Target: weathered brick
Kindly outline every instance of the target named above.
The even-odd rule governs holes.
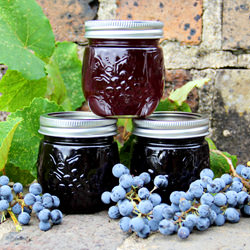
[[[86,39],[84,39],[84,22],[87,20],[91,20],[95,18],[97,13],[98,5],[98,1],[96,0],[93,1],[89,0],[37,0],[38,4],[42,7],[45,14],[49,19],[56,37],[56,40],[61,41],[65,41],[86,42]]]
[[[147,20],[159,20],[164,22],[164,39],[175,40],[189,44],[198,44],[201,42],[202,22],[202,0],[153,0],[155,1],[147,0],[136,0],[132,1],[124,0],[117,0],[116,18],[119,19]]]
[[[237,49],[241,48],[246,49],[250,49],[250,0],[224,0],[223,5],[223,49]]]

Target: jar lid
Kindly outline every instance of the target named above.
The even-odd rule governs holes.
[[[40,127],[38,131],[39,133],[44,135],[56,137],[75,138],[87,138],[108,136],[112,136],[117,134],[116,119],[105,119],[101,117],[95,115],[91,112],[77,111],[70,112],[57,112],[45,114],[40,116]]]
[[[151,115],[144,119],[133,119],[133,134],[139,136],[152,138],[173,139],[182,139],[198,137],[203,137],[209,134],[209,118],[205,115],[194,113],[182,112],[162,111],[158,111],[160,112],[155,112]]]
[[[85,22],[85,38],[108,39],[114,39],[112,38],[119,39],[158,39],[163,37],[163,23],[159,21],[150,21],[128,20],[93,20]]]

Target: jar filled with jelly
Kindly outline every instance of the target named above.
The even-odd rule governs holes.
[[[61,210],[67,213],[93,213],[105,209],[104,205],[100,199],[102,192],[112,189],[116,184],[117,180],[112,174],[112,169],[113,165],[119,162],[118,148],[116,142],[114,142],[113,137],[117,132],[116,119],[104,119],[95,115],[90,112],[80,112],[62,112],[45,114],[40,117],[40,126],[39,133],[45,136],[40,144],[39,155],[37,164],[38,170],[38,182],[42,185],[43,191],[56,195],[60,198],[61,204],[60,206]]]
[[[161,47],[159,47],[159,41],[163,33],[162,28],[164,23],[157,21],[110,20],[94,20],[85,22],[85,36],[89,41],[89,45],[85,49],[83,58],[82,75],[82,85],[84,94],[90,108],[95,114],[105,117],[145,117],[151,114],[156,108],[163,94],[164,80],[165,73],[164,68],[163,53]]]
[[[209,120],[207,116],[195,113],[179,112],[155,112],[146,119],[134,119],[133,122],[134,128],[133,133],[135,136],[135,142],[132,148],[132,155],[130,165],[131,173],[137,175],[145,171],[150,173],[152,178],[159,174],[168,175],[169,184],[165,191],[159,191],[164,201],[168,203],[171,192],[178,190],[187,191],[191,182],[199,178],[200,171],[205,168],[209,168],[209,148],[205,136],[209,134]]]

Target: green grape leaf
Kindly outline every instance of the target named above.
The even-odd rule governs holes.
[[[120,149],[120,162],[129,168],[130,168],[130,162],[132,154],[132,145],[134,141],[135,137],[134,135],[131,135],[129,138]]]
[[[219,177],[223,174],[225,173],[229,173],[230,171],[230,167],[226,159],[221,155],[217,153],[212,150],[210,150],[210,167],[213,171],[215,175],[215,177]],[[236,155],[232,155],[227,152],[221,152],[231,159],[231,160],[233,164],[235,168],[237,164],[237,157]]]
[[[81,62],[78,57],[77,52],[77,45],[71,42],[62,42],[56,44],[56,48],[50,60],[48,65],[46,66],[48,74],[49,79],[48,96],[59,104],[63,106],[67,110],[75,110],[82,106],[84,99],[81,83]],[[50,96],[52,92],[54,96]]]
[[[168,98],[161,100],[156,109],[156,111],[178,111],[191,112],[191,108],[189,106],[186,102],[183,102],[180,106],[177,102],[169,100]]]
[[[124,119],[121,118],[117,120],[117,126],[120,127],[124,127],[127,133],[128,132],[132,132],[133,125],[132,123],[132,119],[128,118]]]
[[[205,79],[201,79],[187,82],[186,84],[172,92],[171,94],[170,92],[169,99],[176,102],[177,102],[178,105],[180,105],[186,100],[189,93],[195,87],[200,88],[209,81],[211,80],[207,78],[203,78]]]
[[[23,170],[11,164],[6,164],[5,169],[5,173],[10,179],[10,181],[15,182],[19,182],[23,184],[24,186],[29,184],[33,182],[35,178],[28,170]]]
[[[38,133],[38,131],[40,124],[39,120],[41,115],[45,113],[63,111],[63,108],[55,103],[43,98],[35,98],[29,107],[25,107],[23,110],[19,110],[9,115],[7,120],[11,121],[13,119],[20,117],[24,119],[19,125],[15,132],[10,150],[8,159],[8,163],[12,164],[18,167],[23,170],[28,170],[31,174],[35,176],[36,171],[35,166],[37,160],[40,141],[43,136]]]
[[[0,122],[0,171],[3,171],[7,162],[9,152],[13,138],[14,133],[22,120],[22,118],[17,118],[10,121],[8,121]]]
[[[211,150],[216,150],[217,149],[215,143],[209,138],[205,138],[208,143],[210,151]]]
[[[16,70],[22,73],[25,78],[32,80],[37,80],[45,76],[45,68],[44,70],[45,63],[39,58],[45,58],[50,57],[53,52],[55,45],[55,38],[48,19],[47,19],[42,10],[35,0],[1,0],[0,9],[0,63],[6,64],[9,69]]]
[[[39,80],[28,80],[24,78],[20,73],[16,71],[8,70],[0,82],[0,92],[3,94],[0,98],[0,110],[10,112],[14,112],[18,109],[20,109],[25,106],[29,106],[32,101],[35,97],[42,97],[45,95],[47,87],[47,81],[46,77]]]

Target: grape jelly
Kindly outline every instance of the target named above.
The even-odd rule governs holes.
[[[199,178],[200,171],[204,168],[209,168],[209,148],[205,138],[208,133],[209,121],[206,116],[198,114],[181,112],[155,112],[146,119],[133,119],[134,129],[133,133],[136,138],[132,148],[132,155],[130,165],[131,174],[137,175],[145,171],[150,173],[152,178],[159,174],[168,175],[169,183],[167,189],[159,192],[165,202],[167,202],[172,191],[181,190],[187,190],[190,183]]]
[[[158,42],[162,35],[162,31],[163,23],[155,21],[128,21],[124,20],[104,21],[87,21],[85,24],[85,35],[89,40],[89,46],[86,47],[84,52],[82,72],[82,81],[83,91],[91,111],[100,116],[107,117],[125,116],[134,117],[144,117],[150,115],[156,108],[163,94],[164,80],[165,73],[164,68],[163,54],[162,50],[159,46]]]
[[[61,203],[60,207],[63,212],[70,213],[93,213],[105,209],[105,205],[101,201],[101,195],[104,191],[113,189],[111,188],[116,185],[116,179],[112,174],[112,169],[113,165],[119,162],[119,157],[117,144],[113,141],[113,137],[116,133],[116,119],[104,119],[89,112],[63,112],[59,113],[51,113],[46,115],[42,115],[40,119],[40,127],[39,132],[44,135],[44,139],[40,143],[39,155],[37,164],[38,166],[38,181],[42,186],[44,192],[48,192],[59,197]]]

